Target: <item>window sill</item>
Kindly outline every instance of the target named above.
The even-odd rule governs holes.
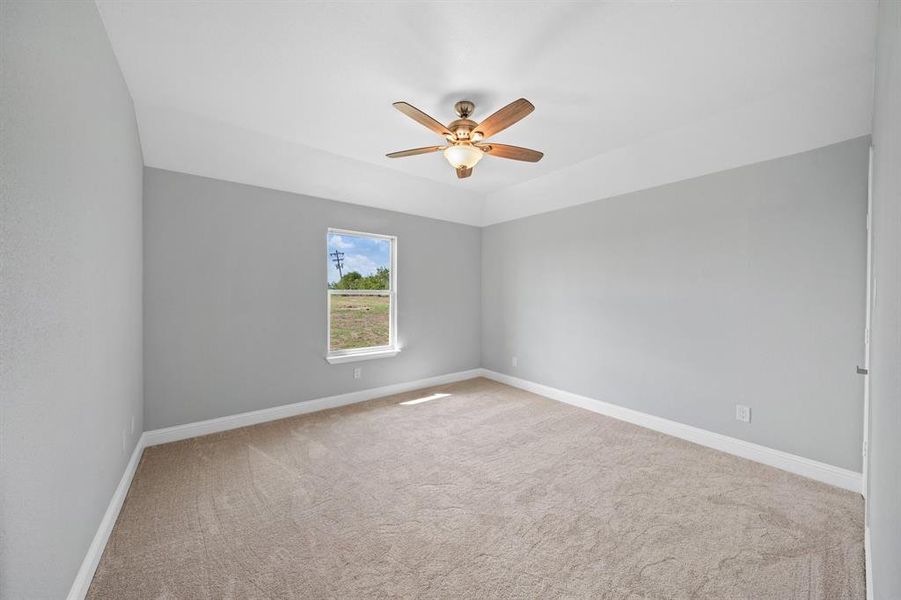
[[[326,356],[326,360],[331,364],[339,364],[353,362],[376,359],[393,357],[400,353],[400,348],[390,348],[346,354],[339,354]]]

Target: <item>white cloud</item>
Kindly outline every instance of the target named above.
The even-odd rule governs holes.
[[[340,250],[344,250],[354,248],[354,244],[352,242],[345,240],[342,236],[338,235],[332,235],[330,238],[330,245],[335,248]]]
[[[354,254],[347,254],[344,258],[343,272],[346,273],[353,271],[359,272],[361,275],[365,276],[370,275],[375,273],[378,265],[368,257],[364,255]]]

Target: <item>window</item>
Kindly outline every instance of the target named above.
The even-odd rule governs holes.
[[[392,356],[398,353],[396,330],[396,237],[335,229],[329,229],[327,233],[327,250],[328,336],[327,361],[337,363]]]

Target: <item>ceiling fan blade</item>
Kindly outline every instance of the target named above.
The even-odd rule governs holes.
[[[526,148],[502,144],[488,143],[475,145],[480,148],[489,155],[497,157],[510,159],[529,162],[537,162],[543,157],[543,153],[538,151]]]
[[[533,111],[535,107],[526,99],[520,98],[497,111],[488,117],[476,126],[473,131],[480,133],[482,139],[489,137],[505,129],[519,121]]]
[[[472,173],[472,168],[463,167],[456,169],[458,178],[465,178],[469,177]]]
[[[397,158],[429,153],[436,152],[446,148],[446,146],[431,146],[427,147],[424,147],[389,153],[386,156],[390,158]]]
[[[398,110],[414,120],[440,135],[454,137],[452,132],[444,125],[439,122],[435,119],[408,103],[400,101],[392,104]]]

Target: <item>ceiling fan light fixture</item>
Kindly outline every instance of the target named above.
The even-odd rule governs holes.
[[[471,169],[482,159],[484,152],[476,147],[469,143],[458,143],[445,149],[443,153],[445,157],[454,169],[468,168]]]

